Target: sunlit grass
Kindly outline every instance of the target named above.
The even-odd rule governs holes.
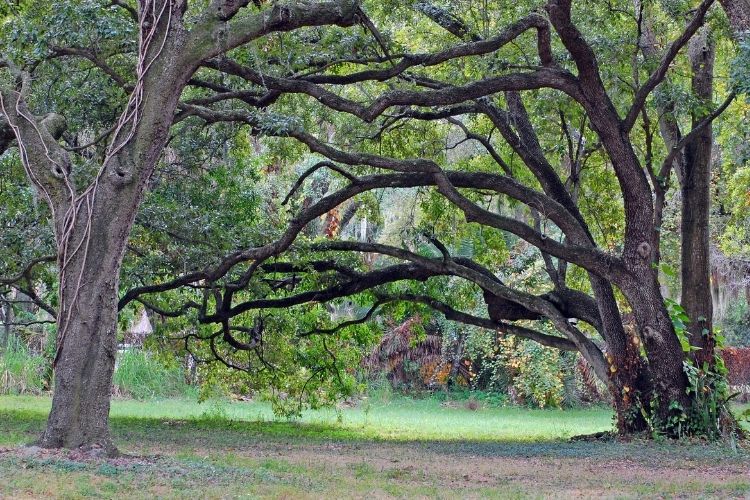
[[[328,409],[304,412],[301,418],[291,420],[275,416],[268,404],[260,402],[211,401],[199,403],[193,400],[169,399],[165,400],[141,401],[115,399],[112,404],[111,417],[115,430],[124,420],[143,419],[185,420],[196,421],[209,420],[290,424],[290,432],[307,434],[305,428],[320,430],[324,428],[341,438],[348,435],[352,438],[401,441],[409,440],[536,441],[545,441],[569,438],[574,435],[610,430],[612,426],[612,412],[603,408],[538,410],[521,408],[481,408],[477,410],[443,407],[435,399],[417,400],[397,398],[387,403],[371,403],[366,401],[354,408]],[[45,417],[52,401],[46,397],[8,396],[0,398],[0,413],[11,411],[26,414],[34,420]]]

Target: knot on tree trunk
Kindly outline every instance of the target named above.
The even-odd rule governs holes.
[[[657,330],[654,328],[650,326],[646,326],[643,330],[643,334],[644,338],[649,340],[658,341],[660,340],[660,336]]]
[[[646,259],[650,257],[651,253],[651,245],[647,242],[644,241],[639,244],[637,248],[637,251],[641,258]]]
[[[49,133],[56,139],[59,139],[65,131],[67,127],[67,123],[64,116],[56,113],[48,113],[41,121],[42,125],[44,125]]]

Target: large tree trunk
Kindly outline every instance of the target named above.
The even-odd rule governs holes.
[[[645,431],[648,426],[640,408],[649,404],[651,390],[647,383],[649,377],[643,375],[647,368],[640,357],[640,341],[635,332],[626,330],[610,282],[593,274],[589,275],[602,321],[602,335],[606,342],[606,358],[610,365],[609,379],[607,384],[613,399],[616,415],[618,432],[624,435]]]
[[[688,327],[691,345],[698,348],[692,355],[698,367],[706,363],[713,366],[715,341],[712,330],[712,319],[713,315],[710,273],[709,220],[712,148],[713,144],[712,129],[709,124],[685,147],[684,164],[684,175],[682,180],[681,271],[682,283],[681,304],[690,320]],[[708,32],[704,27],[690,42],[689,53],[692,69],[692,89],[694,94],[703,101],[711,101],[713,89],[714,44]],[[694,128],[704,117],[705,113],[694,113],[692,118]]]
[[[114,452],[114,447],[110,439],[108,421],[112,380],[116,351],[117,289],[117,271],[103,269],[86,273],[86,285],[80,291],[76,300],[76,314],[72,315],[69,321],[62,319],[58,322],[60,332],[65,332],[59,356],[55,364],[53,402],[47,425],[40,444],[45,447],[101,447],[108,453]]]
[[[691,397],[687,393],[688,381],[683,367],[684,355],[681,344],[675,333],[672,322],[664,303],[657,277],[657,271],[649,267],[642,267],[632,280],[621,287],[631,306],[646,353],[652,394],[656,401],[654,423],[667,433],[674,431],[666,425],[677,410],[672,404],[677,403],[685,412],[691,407]]]
[[[152,70],[142,76],[143,90],[136,99],[132,99],[124,116],[137,107],[140,112],[137,121],[127,122],[112,139],[112,146],[96,181],[72,201],[77,207],[74,211],[57,212],[56,231],[61,285],[53,405],[41,443],[45,447],[88,448],[103,448],[109,455],[117,452],[109,434],[108,417],[117,343],[116,334],[120,269],[128,238],[149,179],[166,143],[169,130],[181,91],[196,66],[184,63],[182,42],[185,32],[178,26],[168,27],[163,18],[164,28],[172,30],[163,46],[151,47],[140,56],[152,51],[160,53],[164,61],[150,65]],[[66,217],[73,213],[74,223],[66,225]]]
[[[135,212],[135,206],[113,206],[113,200],[127,199],[135,188],[131,184],[123,189],[103,182],[98,187],[99,192],[91,195],[91,206],[84,202],[67,244],[61,250],[57,261],[61,272],[60,305],[58,315],[57,349],[54,368],[54,396],[47,426],[39,444],[45,447],[88,448],[101,448],[108,454],[117,453],[109,434],[108,420],[112,382],[117,345],[116,330],[118,310],[119,274],[125,246]],[[93,207],[90,218],[87,206]]]

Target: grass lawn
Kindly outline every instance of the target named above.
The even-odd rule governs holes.
[[[275,420],[268,406],[260,403],[204,403],[176,400],[142,402],[115,400],[112,409],[112,428],[118,447],[131,456],[110,460],[83,460],[70,453],[29,452],[18,447],[34,439],[43,427],[51,400],[40,397],[0,397],[0,497],[100,497],[111,498],[180,497],[203,498],[246,497],[299,498],[383,497],[656,497],[745,497],[750,495],[750,452],[728,446],[696,444],[568,441],[568,437],[611,429],[612,413],[605,409],[565,410],[531,410],[511,408],[486,408],[475,411],[430,400],[417,401],[397,399],[388,404],[366,404],[356,408],[308,412],[298,421]]]

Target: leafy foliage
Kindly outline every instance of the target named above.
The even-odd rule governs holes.
[[[511,402],[541,408],[549,407],[558,408],[562,406],[566,398],[564,382],[564,376],[572,374],[572,364],[557,350],[542,346],[534,342],[509,336],[498,338],[495,332],[478,330],[473,332],[467,339],[467,352],[477,369],[477,376],[473,383],[474,387],[487,389],[499,393],[509,395]]]

